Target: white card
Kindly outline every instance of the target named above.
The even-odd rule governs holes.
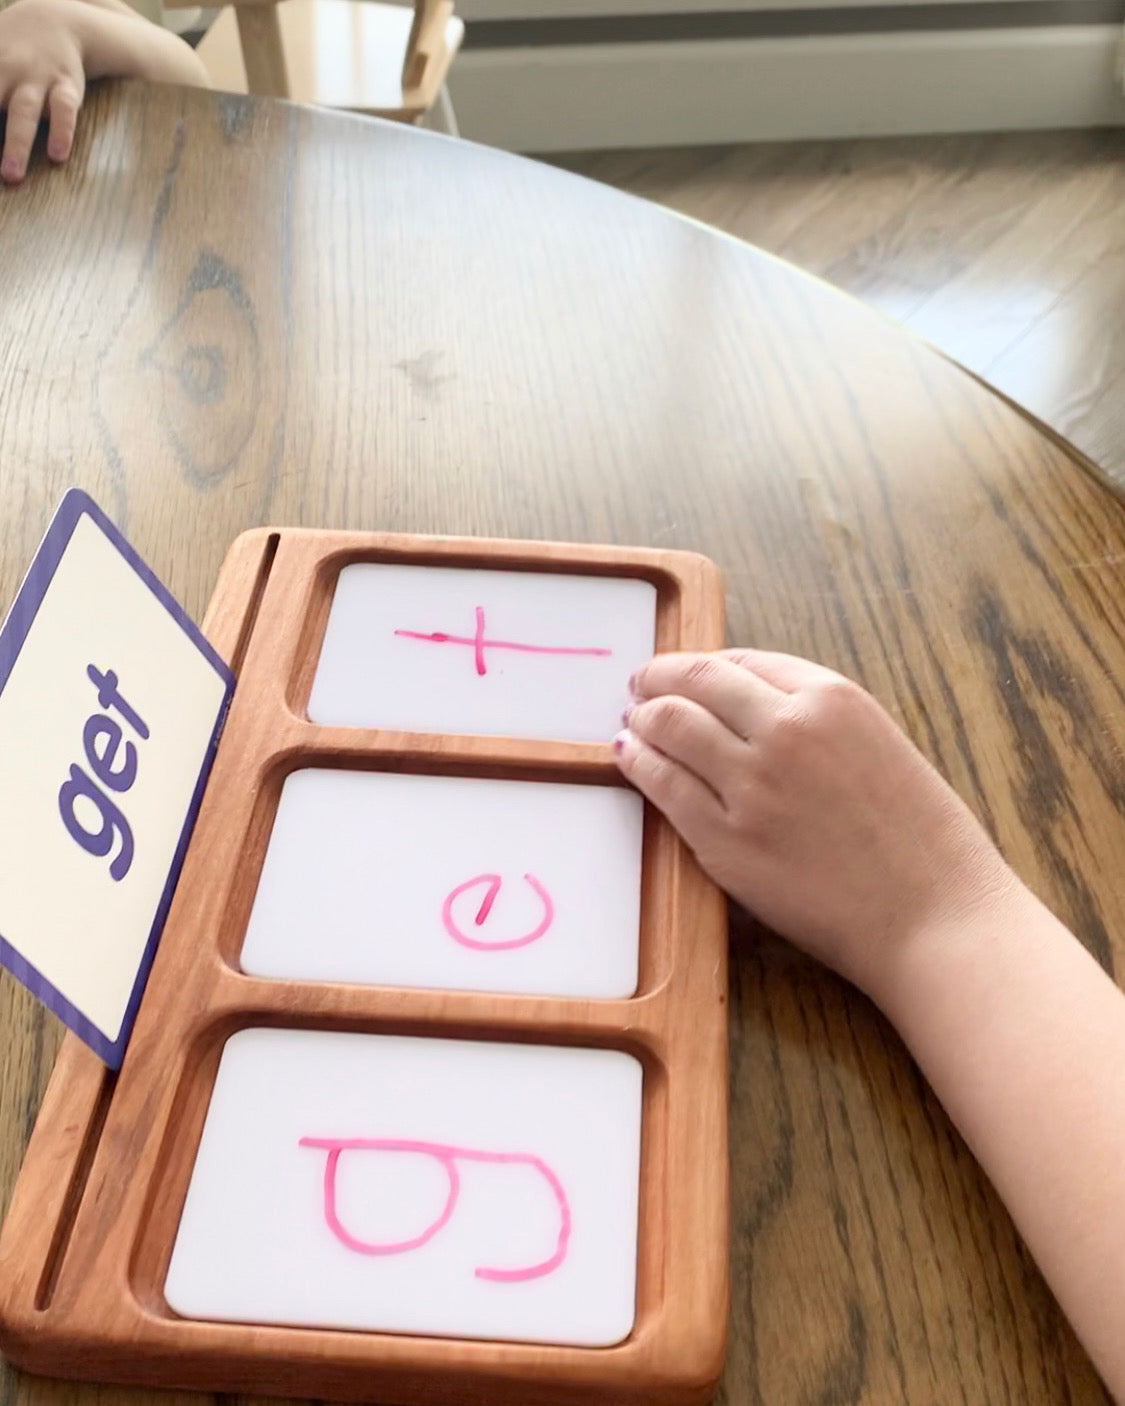
[[[631,1332],[635,1308],[642,1072],[634,1057],[614,1051],[309,1031],[252,1028],[230,1038],[223,1054],[166,1281],[165,1297],[175,1313],[197,1319],[594,1346],[618,1343]]]
[[[323,981],[610,998],[630,996],[637,984],[643,804],[637,793],[615,787],[307,769],[286,778],[242,952],[242,968],[253,975]]]
[[[115,1068],[120,1064],[191,833],[233,685],[233,676],[191,621],[108,519],[86,495],[74,489],[64,497],[0,634],[0,843],[4,875],[0,891],[0,960]]]
[[[631,674],[654,652],[656,591],[651,583],[636,579],[388,564],[355,564],[340,571],[307,713],[314,722],[371,727],[605,741],[619,731]]]

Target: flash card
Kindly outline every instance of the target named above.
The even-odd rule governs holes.
[[[185,613],[100,509],[84,493],[72,489],[61,502],[0,633],[0,961],[112,1067],[119,1067],[197,812],[234,684],[233,675]]]

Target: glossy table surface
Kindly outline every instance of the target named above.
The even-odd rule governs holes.
[[[555,169],[418,132],[267,102],[122,85],[93,94],[72,163],[0,195],[0,503],[5,529],[0,605],[8,605],[55,503],[71,482],[90,490],[198,619],[232,537],[262,523],[616,542],[701,550],[726,574],[730,639],[810,655],[857,677],[874,692],[980,814],[1017,870],[1109,967],[1125,954],[1125,776],[1119,755],[1125,735],[1125,509],[1065,448],[952,364],[848,299],[741,243]],[[732,1298],[730,1350],[721,1399],[730,1403],[1091,1403],[1107,1399],[989,1188],[885,1021],[857,994],[734,914],[731,987]],[[0,979],[0,1209],[7,1203],[58,1041],[55,1024],[8,978]],[[115,1402],[162,1396],[33,1380],[0,1367],[0,1403]]]

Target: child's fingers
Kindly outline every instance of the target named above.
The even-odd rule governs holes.
[[[41,86],[28,83],[15,87],[7,104],[7,125],[5,142],[0,162],[0,178],[7,182],[14,183],[23,180],[43,109],[45,93]]]
[[[689,699],[709,711],[737,737],[748,739],[753,736],[759,724],[767,718],[779,699],[778,691],[764,679],[719,654],[670,654],[657,656],[637,671],[631,682],[631,689],[637,699],[649,699],[671,693]]]
[[[722,800],[726,783],[735,776],[745,753],[745,745],[709,711],[689,699],[672,694],[637,703],[627,714],[627,726],[635,736],[670,760],[678,763],[704,782]]]
[[[629,729],[615,739],[614,748],[619,768],[625,777],[659,810],[665,815],[690,845],[694,845],[707,827],[717,825],[723,817],[723,808],[715,793],[687,769],[648,745]]]
[[[55,162],[65,162],[71,153],[77,122],[78,113],[82,103],[83,94],[70,79],[62,79],[55,83],[47,97],[49,121],[47,152],[49,159]]]
[[[778,652],[746,648],[733,648],[721,652],[723,657],[757,676],[783,692],[792,693],[816,684],[837,680],[840,676],[826,667],[801,657]]]

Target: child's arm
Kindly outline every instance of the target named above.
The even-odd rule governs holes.
[[[40,121],[48,119],[48,155],[52,161],[65,161],[69,156],[87,78],[117,76],[205,86],[208,78],[201,62],[185,42],[112,0],[22,0],[0,13],[0,105],[8,114],[0,165],[0,178],[11,184],[22,179]]]
[[[139,18],[139,12],[125,0],[84,0],[84,3],[90,4],[131,17]]]
[[[710,874],[761,919],[864,989],[892,1020],[1002,1197],[1053,1290],[1116,1398],[1125,1402],[1125,998],[1080,944],[1014,877],[965,806],[866,693],[826,669],[786,656],[746,650],[711,656],[667,655],[652,661],[634,679],[635,704],[616,746],[622,771],[678,828]]]

